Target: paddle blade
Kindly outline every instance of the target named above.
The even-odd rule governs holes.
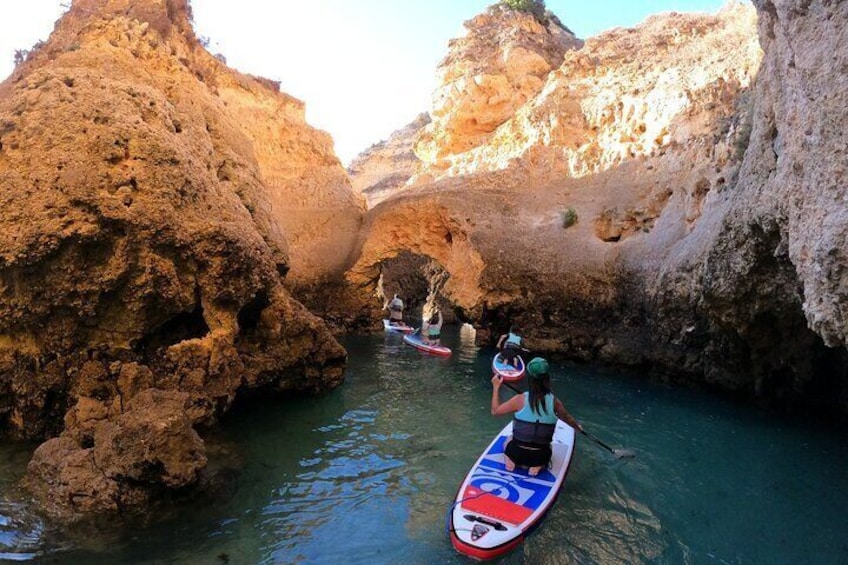
[[[613,449],[613,454],[618,458],[632,458],[636,456],[636,454],[633,450],[625,449]]]

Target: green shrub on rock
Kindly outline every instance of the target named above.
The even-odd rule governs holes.
[[[546,8],[544,0],[502,0],[501,4],[506,6],[514,10],[526,12],[532,14],[539,22],[544,23],[546,22]]]
[[[575,209],[570,207],[562,212],[561,215],[562,225],[564,229],[566,229],[576,224],[578,220],[578,215]]]

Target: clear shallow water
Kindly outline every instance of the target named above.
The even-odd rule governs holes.
[[[0,503],[0,557],[51,563],[248,563],[469,563],[453,550],[445,533],[445,515],[468,468],[507,420],[489,416],[491,350],[476,350],[471,333],[447,331],[443,341],[455,351],[450,360],[429,356],[402,344],[400,336],[355,337],[344,340],[351,358],[345,385],[323,398],[269,402],[234,415],[227,422],[221,440],[232,443],[246,464],[226,497],[180,510],[177,516],[157,525],[71,540],[47,528],[18,505]],[[619,459],[581,437],[562,495],[542,525],[520,548],[501,559],[500,563],[713,563],[717,564],[848,563],[848,449],[846,429],[778,418],[695,391],[669,389],[583,368],[554,366],[554,388],[583,426],[612,446],[635,450],[635,459]],[[28,456],[21,446],[0,447],[0,486],[7,491],[22,473]]]

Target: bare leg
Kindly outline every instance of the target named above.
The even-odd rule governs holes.
[[[506,455],[506,449],[512,439],[512,436],[509,436],[504,444],[504,461],[505,467],[507,471],[513,471],[516,466],[514,462]]]

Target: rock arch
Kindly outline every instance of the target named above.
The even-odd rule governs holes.
[[[369,295],[379,297],[385,292],[405,291],[399,288],[399,280],[425,280],[428,293],[440,298],[459,311],[467,311],[476,307],[482,295],[480,280],[485,265],[469,234],[469,227],[437,202],[414,198],[408,198],[389,207],[379,206],[369,214],[363,238],[362,250],[359,258],[346,275],[350,283],[366,290]],[[390,273],[389,281],[383,273]]]

